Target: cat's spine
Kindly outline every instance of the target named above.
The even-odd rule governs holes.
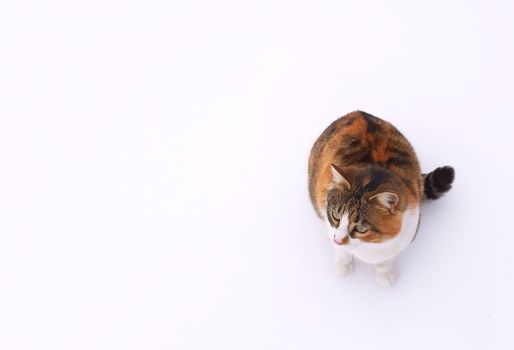
[[[424,197],[427,199],[433,200],[437,199],[441,197],[451,189],[455,176],[455,172],[453,168],[449,166],[443,166],[445,167],[440,167],[431,172],[427,174],[422,174],[424,186]]]

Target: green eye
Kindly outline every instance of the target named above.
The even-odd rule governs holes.
[[[357,224],[355,228],[356,228],[357,232],[362,233],[366,233],[368,230],[369,229],[365,226],[361,224]]]

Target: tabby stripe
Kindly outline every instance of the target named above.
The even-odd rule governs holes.
[[[387,147],[386,152],[394,154],[394,157],[401,158],[409,158],[411,154],[397,147],[393,147],[395,146],[391,147]]]
[[[344,148],[355,148],[361,145],[361,140],[359,137],[353,136],[345,136],[341,141],[341,142],[344,146],[341,147]]]
[[[415,189],[413,181],[402,179],[401,179],[402,181],[410,192],[412,193],[415,198],[418,198],[418,193]]]
[[[412,164],[410,160],[406,158],[400,157],[393,157],[387,160],[387,166],[391,166],[392,165],[400,167],[405,167],[409,166],[409,168]]]
[[[370,151],[366,149],[361,149],[348,153],[347,153],[345,149],[341,149],[337,151],[336,156],[346,162],[353,163],[373,162],[372,161],[372,157]]]
[[[343,128],[350,126],[355,122],[356,118],[354,117],[342,117],[344,118],[342,123],[341,126]]]

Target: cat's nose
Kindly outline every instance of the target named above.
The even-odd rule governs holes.
[[[334,242],[339,245],[344,245],[349,244],[349,237],[346,233],[346,235],[342,237],[336,237],[338,236],[334,235]]]

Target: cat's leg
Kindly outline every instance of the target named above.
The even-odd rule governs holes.
[[[391,285],[396,281],[397,275],[394,269],[393,263],[393,259],[383,262],[375,264],[375,276],[378,283],[382,286],[386,287]]]
[[[335,251],[335,256],[334,261],[335,271],[338,276],[344,276],[350,272],[353,268],[354,261],[354,257],[349,253],[340,247],[334,245]]]

